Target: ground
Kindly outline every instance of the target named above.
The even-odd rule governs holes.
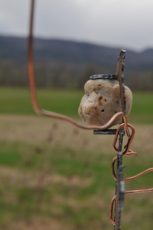
[[[0,152],[0,177],[1,181],[0,188],[0,229],[17,230],[49,230],[69,230],[112,229],[109,219],[109,215],[110,201],[114,193],[114,182],[111,176],[111,160],[115,154],[115,152],[112,147],[113,137],[103,136],[95,136],[92,132],[79,130],[69,125],[47,118],[37,117],[33,115],[12,115],[0,115],[0,141],[1,145]],[[146,194],[126,197],[125,207],[123,217],[123,230],[131,229],[140,230],[151,230],[153,225],[153,198],[152,194]],[[149,167],[153,167],[153,124],[136,124],[136,136],[133,144],[133,148],[139,155],[124,160],[125,169],[125,175],[132,175],[141,171]],[[137,181],[127,183],[127,189],[131,188],[148,187],[153,186],[152,181],[152,175],[147,175]]]

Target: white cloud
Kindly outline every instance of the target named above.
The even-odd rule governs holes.
[[[24,34],[24,35],[26,34],[27,26],[28,8],[28,5],[29,1],[27,0],[26,1],[16,0],[11,1],[9,0],[0,0],[0,16],[1,14],[0,21],[0,31],[1,33],[5,32],[3,33]]]
[[[153,16],[152,12],[153,6],[153,0],[130,0],[126,1],[122,0],[52,0],[36,0],[37,5],[36,10],[36,24],[35,31],[37,35],[48,37],[56,37],[80,40],[85,40],[96,43],[120,46],[129,47],[140,49],[150,46],[153,46],[153,29],[152,31]],[[23,35],[27,34],[27,31],[30,0],[0,0],[0,32],[18,34]]]

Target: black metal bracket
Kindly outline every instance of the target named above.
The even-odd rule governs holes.
[[[96,74],[94,75],[93,75],[89,77],[91,81],[92,80],[101,80],[99,79],[106,80],[118,80],[117,75],[113,74]]]
[[[104,130],[95,130],[92,132],[96,135],[115,135],[116,133],[116,129],[106,129]]]

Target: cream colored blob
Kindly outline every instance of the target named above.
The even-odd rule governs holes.
[[[82,99],[78,110],[79,114],[84,121],[88,124],[93,125],[103,125],[116,113],[122,111],[121,109],[120,92],[119,85],[118,81],[114,80],[104,80],[100,79],[98,80],[89,80],[85,83],[84,90],[85,90],[85,94]],[[132,104],[132,93],[130,89],[126,86],[125,87],[126,111],[126,115],[127,113],[128,115],[131,110]],[[121,123],[121,119],[118,119],[113,125]]]

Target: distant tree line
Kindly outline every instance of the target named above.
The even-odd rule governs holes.
[[[84,83],[88,80],[90,75],[97,73],[114,73],[114,69],[109,69],[105,67],[101,67],[93,65],[87,65],[67,64],[54,62],[52,63],[41,63],[37,64],[36,68],[37,78],[37,85],[40,87],[68,88],[73,88],[82,89]],[[28,77],[27,68],[24,64],[19,64],[7,61],[0,61],[0,86],[8,86],[13,87],[20,86],[27,87],[28,83]],[[129,85],[132,90],[138,90],[153,91],[153,71],[148,72],[146,71],[141,72],[135,71],[130,72],[126,71],[125,73],[126,77],[126,84]]]

